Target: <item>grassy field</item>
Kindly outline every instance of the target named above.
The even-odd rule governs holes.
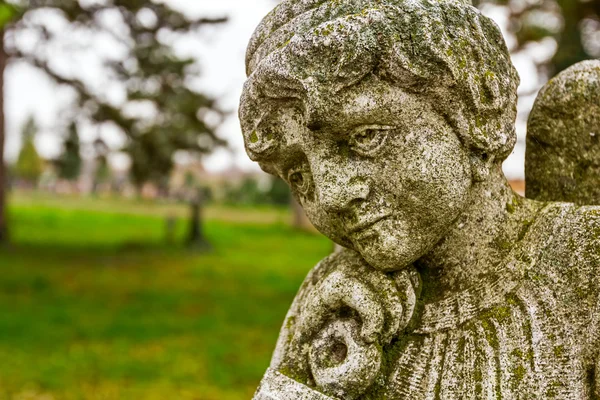
[[[12,246],[0,250],[0,399],[220,399],[249,399],[268,363],[282,319],[298,287],[308,270],[331,249],[331,243],[317,235],[294,231],[285,223],[289,216],[283,210],[211,208],[207,212],[206,232],[215,249],[210,253],[202,254],[164,243],[164,214],[184,215],[185,210],[174,206],[127,201],[56,198],[18,194],[11,199]],[[180,220],[177,231],[179,239],[184,235],[184,221]]]

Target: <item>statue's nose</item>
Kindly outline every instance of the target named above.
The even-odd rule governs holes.
[[[320,205],[328,212],[338,212],[345,211],[367,199],[370,189],[367,180],[358,176],[348,176],[340,173],[334,169],[329,171],[316,183],[317,189],[317,194]]]

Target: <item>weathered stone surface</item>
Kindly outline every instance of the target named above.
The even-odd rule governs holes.
[[[248,78],[239,114],[248,153],[266,171],[286,179],[314,226],[345,249],[326,258],[310,272],[293,303],[283,325],[269,371],[254,398],[260,399],[591,399],[596,389],[600,309],[600,208],[562,203],[545,203],[521,198],[509,188],[500,165],[513,148],[518,78],[498,27],[465,1],[452,0],[286,0],[264,19],[250,42],[247,59]]]
[[[288,377],[276,371],[269,369],[266,374],[254,398],[256,400],[288,400],[292,399],[301,400],[327,400],[331,398],[319,392],[299,383]]]
[[[527,186],[526,191],[527,197],[545,201],[564,201],[582,204],[600,204],[600,60],[590,60],[578,64],[566,70],[550,81],[543,89],[537,99],[531,114],[528,126],[526,169]]]

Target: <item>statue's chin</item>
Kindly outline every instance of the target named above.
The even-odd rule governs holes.
[[[385,249],[378,251],[371,251],[371,249],[366,249],[359,252],[368,264],[378,270],[386,272],[397,271],[404,269],[411,265],[419,257],[414,257],[403,254],[397,251],[385,251]]]
[[[396,271],[404,269],[412,264],[428,251],[422,239],[408,234],[408,229],[402,229],[405,227],[397,221],[389,220],[383,221],[361,235],[357,235],[352,238],[353,248],[373,267],[381,271]]]

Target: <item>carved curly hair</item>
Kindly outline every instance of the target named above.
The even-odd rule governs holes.
[[[287,98],[316,101],[314,94],[326,92],[334,94],[343,88],[355,84],[372,73],[410,92],[419,94],[430,101],[453,127],[461,141],[475,153],[500,162],[510,154],[516,141],[514,126],[519,78],[501,33],[496,24],[473,7],[458,0],[286,0],[268,15],[257,28],[248,47],[246,62],[249,79],[245,86],[240,113],[242,121],[256,119],[260,109],[259,102]],[[266,163],[278,138],[264,136],[252,129],[244,129],[246,148],[251,158]],[[319,106],[304,110],[308,121],[318,118]]]

